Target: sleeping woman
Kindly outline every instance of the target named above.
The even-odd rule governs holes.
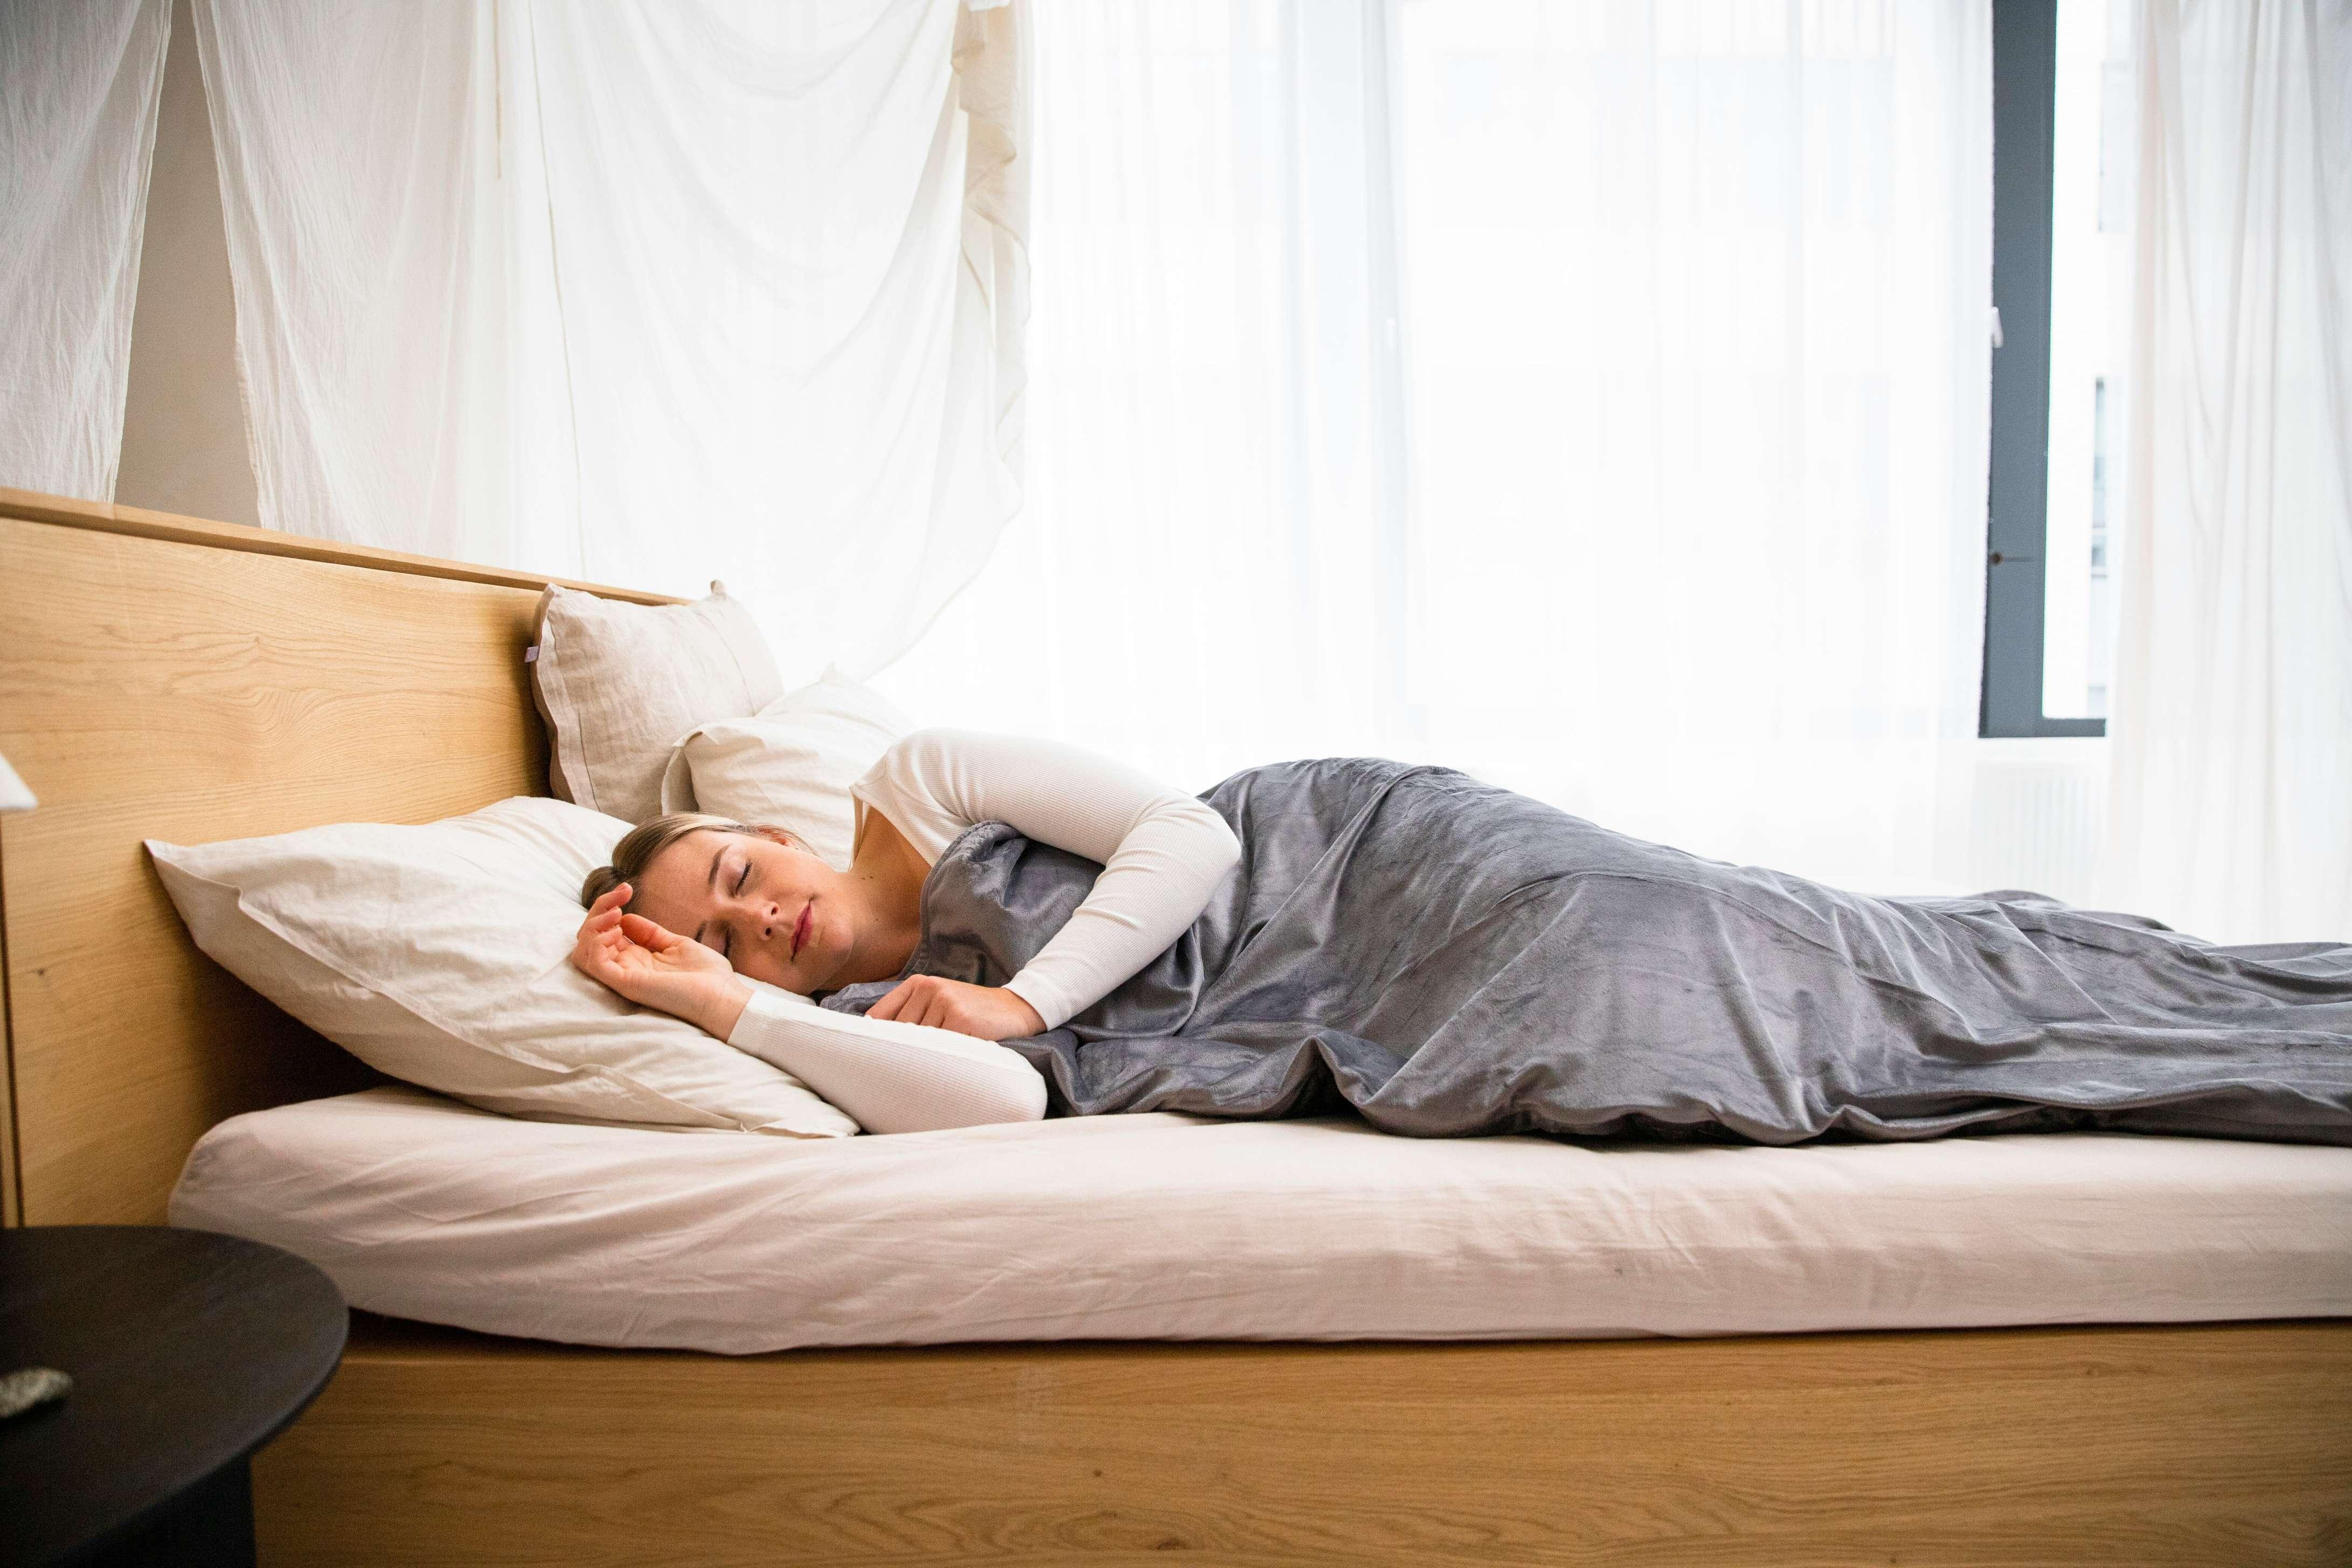
[[[1862,895],[1627,837],[1451,769],[1366,757],[1303,760],[1244,770],[1196,798],[1066,743],[935,728],[903,738],[856,783],[853,861],[838,871],[786,831],[698,816],[659,817],[630,832],[587,882],[574,964],[632,1001],[670,1012],[798,1077],[873,1133],[1153,1109],[1253,1119],[1353,1111],[1384,1131],[1427,1137],[1526,1132],[1766,1142],[1925,1139],[1954,1132],[2111,1130],[2352,1145],[2352,942],[2216,945],[2137,915],[2085,910],[2021,889],[1949,897]]]

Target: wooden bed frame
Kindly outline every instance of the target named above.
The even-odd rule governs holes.
[[[258,1539],[268,1564],[530,1563],[1449,1564],[1527,1563],[2344,1563],[2352,1561],[2352,1320],[1582,1342],[1419,1343],[1086,1342],[797,1351],[747,1358],[552,1346],[360,1315],[341,1370],[312,1409],[255,1463]],[[353,819],[422,822],[545,788],[545,746],[520,659],[541,578],[125,509],[0,489],[0,747],[42,801],[36,812],[0,819],[0,1214],[7,1224],[157,1223],[188,1148],[226,1115],[382,1081],[197,953],[148,865],[142,837],[202,842]]]

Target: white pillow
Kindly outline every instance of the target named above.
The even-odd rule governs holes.
[[[819,681],[781,697],[751,718],[703,724],[682,740],[671,756],[661,784],[661,811],[701,811],[749,824],[770,824],[790,829],[837,870],[848,869],[855,842],[854,804],[847,788],[895,742],[918,726],[877,691],[828,668]]]
[[[630,1004],[570,964],[584,876],[604,863],[628,824],[558,800],[514,796],[469,814],[423,826],[348,824],[192,847],[146,840],[168,891],[199,948],[265,997],[383,1073],[491,1110],[530,1118],[738,1129],[805,1137],[849,1137],[859,1125],[793,1077],[673,1016]]]
[[[714,582],[709,597],[684,605],[646,605],[614,601],[551,584],[539,603],[530,667],[533,699],[549,729],[550,787],[557,797],[638,825],[659,813],[662,773],[678,740],[698,725],[718,720],[749,718],[777,700],[783,689],[767,644],[747,610]]]

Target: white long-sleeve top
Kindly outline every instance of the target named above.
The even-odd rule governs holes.
[[[1132,767],[1060,742],[959,729],[931,728],[903,737],[850,786],[860,839],[870,810],[881,811],[930,866],[954,839],[978,822],[1003,821],[1028,837],[1097,861],[1106,868],[1070,919],[1008,984],[1054,1029],[1130,977],[1187,931],[1241,854],[1233,830],[1214,809]],[[730,1043],[794,1075],[870,1132],[912,1131],[1043,1117],[1045,1081],[1023,1056],[1001,1045],[942,1028],[828,1012],[813,1018],[809,999],[757,981]]]

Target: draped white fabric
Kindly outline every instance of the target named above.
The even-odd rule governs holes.
[[[1370,752],[1454,764],[1619,828],[1699,851],[1864,886],[1932,881],[1965,818],[1981,652],[1990,238],[1990,28],[1985,3],[1812,5],[1411,3],[1393,9],[1254,0],[1229,7],[1053,0],[1037,7],[1034,369],[1031,499],[985,573],[881,683],[909,710],[1099,745],[1200,789],[1234,768],[1291,756]]]
[[[527,338],[522,401],[567,410],[569,426],[523,449],[524,507],[578,521],[581,573],[598,580],[687,587],[717,576],[754,605],[786,664],[807,670],[828,656],[853,678],[872,673],[913,641],[942,603],[982,565],[1018,499],[1019,208],[1001,209],[1013,126],[991,121],[975,140],[955,64],[960,23],[966,69],[985,57],[1001,82],[1014,40],[978,36],[985,21],[950,0],[831,0],[826,4],[593,8],[541,3],[519,11],[532,91],[517,95],[519,139],[541,165],[548,239],[557,352]]]
[[[1030,495],[985,573],[882,679],[919,713],[1070,739],[1122,755],[1194,788],[1255,762],[1362,750],[1408,756],[1417,745],[1394,666],[1395,607],[1379,595],[1404,500],[1387,466],[1402,454],[1393,428],[1402,391],[1392,357],[1376,353],[1372,268],[1395,253],[1369,246],[1367,161],[1386,128],[1362,96],[1363,6],[1245,7],[1060,4],[1037,6],[1034,179]],[[1306,31],[1317,49],[1311,79],[1300,79],[1301,52],[1277,36],[1278,25]]]
[[[303,0],[196,0],[221,154],[261,513],[270,527],[688,594],[721,578],[762,617],[787,673],[869,673],[897,655],[979,566],[1019,499],[1025,265],[1020,31],[1013,13],[935,0],[415,6],[351,7]]]
[[[170,0],[83,0],[68,5],[0,0],[0,486],[105,501],[113,500],[128,384],[129,350],[151,164],[170,26]]]
[[[506,492],[501,213],[496,179],[498,93],[487,10],[465,6],[353,6],[329,0],[192,0],[218,153],[242,384],[261,523],[269,528],[414,552],[499,564],[519,564]]]
[[[2352,10],[2314,0],[2144,0],[2139,14],[2136,318],[2111,767],[2109,833],[2100,868],[2100,899],[2219,942],[2352,940]]]

